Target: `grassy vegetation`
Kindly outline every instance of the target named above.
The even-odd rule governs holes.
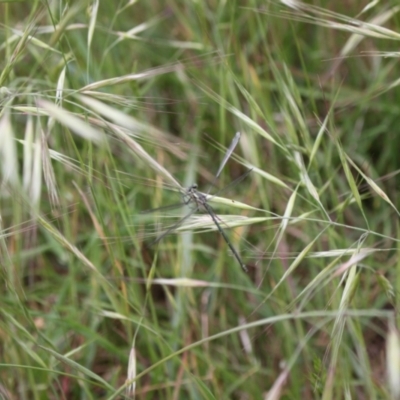
[[[376,399],[398,399],[400,391],[400,340],[397,315],[400,283],[399,238],[399,73],[400,9],[396,2],[338,1],[176,1],[48,1],[0,2],[0,164],[1,168],[0,211],[1,316],[0,321],[0,399],[10,399]],[[209,218],[202,214],[193,217],[154,247],[148,243],[184,214],[184,210],[142,214],[146,210],[181,201],[178,186],[189,187],[194,181],[206,192],[232,138],[240,130],[242,138],[212,192],[219,195],[212,204],[250,272],[243,272]],[[252,167],[252,173],[238,185],[218,191]]]

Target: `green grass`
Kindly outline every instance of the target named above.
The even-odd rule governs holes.
[[[0,348],[0,399],[327,399],[399,399],[400,342],[397,317],[400,269],[399,254],[399,69],[397,48],[400,40],[399,6],[394,2],[263,2],[154,0],[146,2],[0,2],[0,263],[1,267]],[[141,211],[180,201],[177,183],[185,188],[196,182],[206,191],[229,143],[237,130],[243,136],[217,183],[218,199],[212,203],[250,272],[244,273],[209,219],[200,214],[152,248],[148,243],[183,215],[184,210],[145,214]],[[241,184],[219,191],[250,168],[254,169]]]

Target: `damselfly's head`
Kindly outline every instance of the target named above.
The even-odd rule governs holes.
[[[192,184],[191,186],[187,188],[186,192],[184,194],[184,203],[187,204],[188,204],[194,201],[197,195],[197,191],[198,185],[196,184]]]

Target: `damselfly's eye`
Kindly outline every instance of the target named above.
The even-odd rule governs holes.
[[[192,185],[191,188],[193,189],[197,189],[198,187],[198,186],[196,183]]]

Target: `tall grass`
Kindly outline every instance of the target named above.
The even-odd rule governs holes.
[[[229,1],[67,2],[35,0],[29,3],[0,2],[0,150],[1,184],[0,188],[1,340],[0,394],[3,399],[298,399],[400,399],[399,374],[400,341],[397,316],[399,287],[398,191],[399,153],[399,7],[396,2],[371,2]],[[185,210],[143,214],[145,210],[179,202],[182,189],[196,182],[206,192],[228,145],[237,130],[242,133],[241,141],[212,191],[211,203],[249,271],[245,275],[207,215],[194,215],[156,246],[150,246],[151,240],[181,218]],[[250,168],[253,172],[237,185],[228,185]]]

